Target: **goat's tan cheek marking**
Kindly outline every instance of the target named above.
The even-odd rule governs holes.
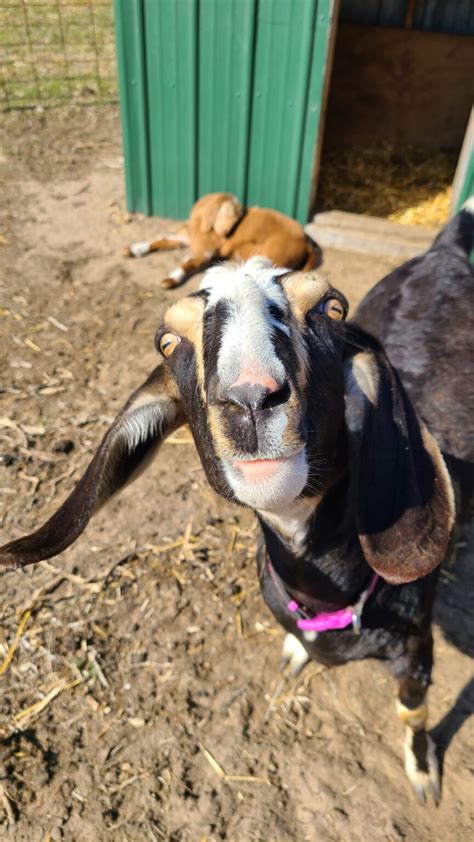
[[[234,450],[232,443],[226,436],[223,430],[221,421],[218,410],[210,406],[208,411],[209,425],[211,432],[215,450],[218,456],[222,457],[229,454],[229,452]]]
[[[296,356],[297,364],[296,378],[301,394],[305,390],[310,363],[309,353],[302,332],[302,326],[295,316],[293,312],[290,313],[289,325],[291,333],[291,343]]]
[[[298,430],[302,409],[302,404],[301,397],[305,392],[310,363],[308,351],[302,335],[300,326],[294,315],[290,322],[291,334],[292,343],[296,352],[297,364],[296,380],[299,388],[299,393],[293,390],[287,405],[286,411],[288,422],[282,437],[283,444],[289,447],[299,446],[301,443],[301,436]]]
[[[307,387],[310,364],[309,353],[302,337],[300,335],[299,341],[295,343],[298,361],[298,369],[296,375],[297,382],[300,390],[300,394],[304,394]]]
[[[207,400],[206,397],[204,383],[205,385],[204,362],[203,335],[202,325],[200,330],[197,332],[197,336],[195,342],[196,369],[197,383],[201,396],[202,400],[205,406]]]
[[[165,324],[178,334],[186,338],[195,344],[198,333],[202,332],[202,318],[204,310],[204,303],[202,299],[198,297],[189,297],[179,301],[168,309],[165,314]]]
[[[202,399],[205,401],[204,382],[204,369],[202,336],[203,332],[204,301],[200,298],[196,297],[189,297],[179,301],[168,309],[165,314],[165,324],[169,326],[174,332],[190,341],[195,346],[196,368],[198,384]]]
[[[301,446],[303,442],[299,431],[300,411],[301,410],[299,398],[296,394],[292,394],[288,403],[286,411],[288,422],[282,437],[282,441],[285,446],[293,449]]]

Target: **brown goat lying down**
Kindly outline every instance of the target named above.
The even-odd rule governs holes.
[[[194,204],[189,219],[176,235],[165,236],[150,243],[146,242],[133,243],[124,250],[127,256],[141,257],[151,252],[189,246],[192,254],[166,278],[160,284],[166,288],[176,287],[196,272],[201,271],[220,260],[230,260],[243,261],[257,255],[269,258],[276,266],[306,271],[317,267],[321,262],[321,251],[316,243],[307,236],[299,223],[277,211],[258,207],[244,208],[234,195],[227,193],[212,193],[204,196]]]
[[[295,674],[310,658],[332,667],[354,659],[379,658],[389,666],[398,683],[397,713],[405,728],[405,769],[419,797],[439,798],[439,773],[435,747],[428,733],[426,696],[432,669],[431,613],[440,565],[449,555],[455,515],[453,486],[474,464],[472,372],[474,355],[474,275],[467,258],[472,245],[472,213],[465,209],[444,230],[427,253],[392,272],[363,301],[354,320],[348,322],[346,297],[316,273],[289,272],[257,257],[239,266],[226,264],[208,270],[199,291],[171,304],[155,339],[163,361],[129,399],[105,436],[90,464],[70,496],[43,527],[0,548],[0,568],[17,568],[59,554],[80,536],[91,518],[114,493],[136,478],[158,452],[164,438],[188,421],[209,483],[222,497],[255,510],[263,533],[256,565],[263,598],[287,633],[282,655]],[[387,350],[400,365],[401,378],[376,336],[383,337]]]

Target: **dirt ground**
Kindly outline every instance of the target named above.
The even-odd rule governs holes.
[[[188,432],[175,433],[149,471],[97,516],[80,540],[62,556],[2,578],[0,645],[0,840],[85,842],[165,840],[172,842],[287,842],[458,841],[472,831],[473,732],[468,720],[472,698],[473,607],[467,592],[469,582],[467,533],[460,537],[456,564],[442,574],[436,610],[434,683],[430,693],[430,719],[444,764],[442,801],[438,809],[418,805],[403,774],[402,731],[395,714],[395,685],[382,666],[370,661],[328,671],[313,663],[294,681],[279,674],[282,635],[259,595],[255,567],[256,528],[252,514],[219,501],[208,488]],[[124,210],[122,163],[116,110],[7,114],[1,146],[0,306],[1,346],[0,472],[1,542],[24,534],[47,519],[78,479],[114,414],[157,362],[153,339],[165,303],[182,293],[161,291],[157,281],[176,265],[176,253],[131,262],[120,257],[123,243],[174,227],[170,221],[130,219]],[[389,261],[334,252],[325,254],[325,269],[353,303],[392,266]]]

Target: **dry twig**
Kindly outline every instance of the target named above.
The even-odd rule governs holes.
[[[227,774],[211,753],[201,744],[198,745],[200,749],[207,761],[219,778],[227,782],[242,782],[270,784],[270,781],[264,777],[249,775],[241,775]]]
[[[37,716],[61,693],[66,690],[71,689],[83,683],[84,679],[82,677],[69,682],[63,680],[49,691],[49,692],[44,698],[25,709],[21,711],[13,717],[16,723],[21,723],[22,726],[30,721]]]
[[[21,619],[15,634],[14,639],[8,651],[0,668],[0,675],[4,674],[8,668],[16,649],[27,622],[32,613],[32,608],[27,608],[24,612]]]

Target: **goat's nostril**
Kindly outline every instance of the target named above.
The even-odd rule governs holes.
[[[224,401],[230,409],[240,409],[253,414],[264,410],[268,410],[278,406],[284,403],[289,399],[290,393],[290,388],[288,383],[284,383],[275,390],[265,386],[249,383],[231,387],[225,394]]]
[[[290,396],[290,387],[288,383],[284,383],[277,391],[270,392],[265,398],[262,404],[261,409],[271,409],[281,405],[285,403],[289,400]]]

